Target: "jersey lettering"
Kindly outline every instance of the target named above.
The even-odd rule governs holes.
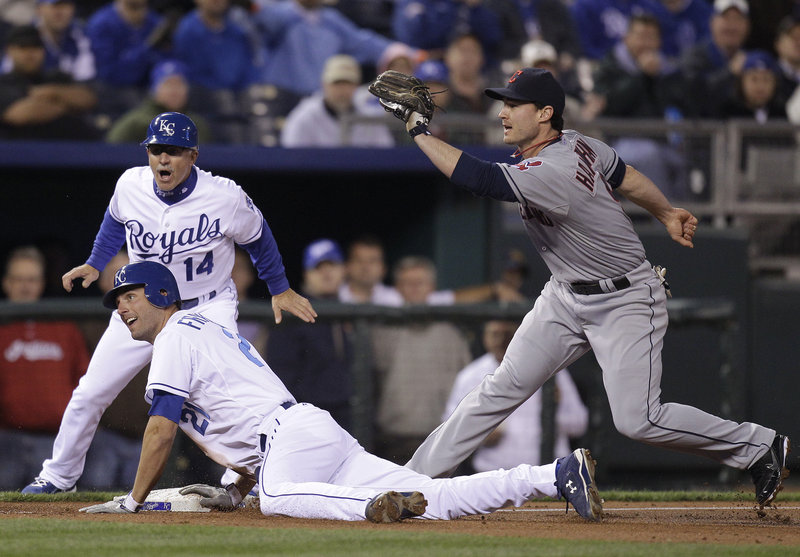
[[[595,173],[592,168],[593,163],[597,160],[597,155],[586,142],[581,139],[577,139],[574,150],[579,158],[575,179],[586,187],[592,193],[594,193],[594,179]]]
[[[537,208],[520,205],[519,206],[520,213],[523,220],[529,220],[534,219],[544,226],[554,226],[553,221],[543,212]]]
[[[180,231],[165,232],[159,235],[145,230],[142,223],[134,219],[128,220],[125,224],[128,230],[129,243],[134,250],[148,252],[155,247],[162,250],[160,254],[144,253],[140,255],[144,258],[151,257],[156,254],[163,264],[171,263],[174,255],[187,252],[221,235],[221,227],[219,218],[212,220],[204,213],[199,216],[197,227],[187,227]]]
[[[181,413],[181,421],[185,423],[191,423],[193,429],[204,436],[209,423],[210,416],[200,408],[188,402],[184,401],[184,406]]]
[[[178,322],[178,324],[188,326],[192,328],[197,330],[201,330],[201,326],[209,322],[210,320],[197,313],[189,314],[182,317]]]

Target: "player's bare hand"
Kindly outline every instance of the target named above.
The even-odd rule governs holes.
[[[665,222],[666,228],[673,240],[686,247],[693,247],[693,237],[696,231],[698,223],[698,219],[688,211],[681,208],[673,208],[672,212],[669,217]]]
[[[70,270],[62,276],[62,283],[64,288],[67,292],[71,292],[73,287],[73,280],[82,279],[82,286],[84,289],[88,287],[99,278],[100,272],[93,267],[87,264],[83,264]]]
[[[279,324],[282,320],[282,316],[281,311],[287,311],[306,322],[314,323],[317,315],[309,300],[295,292],[291,288],[272,297],[272,306],[276,324]]]

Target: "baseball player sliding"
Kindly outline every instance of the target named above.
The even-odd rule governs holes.
[[[593,478],[594,464],[585,448],[545,466],[520,465],[509,470],[499,470],[451,479],[433,479],[367,453],[326,411],[296,400],[248,341],[233,330],[203,314],[183,310],[177,283],[167,267],[150,260],[122,266],[115,276],[115,287],[104,296],[103,304],[112,309],[134,339],[154,346],[145,397],[151,406],[134,487],[126,497],[81,509],[90,513],[128,513],[138,511],[157,482],[169,457],[178,426],[212,459],[238,473],[238,479],[224,488],[198,484],[182,489],[181,494],[200,494],[202,506],[229,510],[235,508],[258,480],[260,508],[263,514],[356,521],[391,522],[415,516],[432,519],[450,519],[469,514],[489,513],[510,503],[518,506],[531,498],[562,495],[584,519],[599,520],[603,509]]]
[[[499,367],[463,399],[451,416],[429,435],[406,466],[433,477],[447,475],[479,446],[483,439],[552,375],[592,349],[603,372],[603,379],[616,428],[626,436],[644,442],[711,458],[732,467],[750,470],[760,506],[771,504],[785,477],[789,438],[759,424],[728,421],[682,404],[661,403],[662,345],[668,321],[664,275],[652,267],[628,216],[614,196],[615,191],[642,207],[664,224],[669,235],[682,246],[691,247],[698,221],[690,212],[672,206],[652,181],[619,158],[616,152],[603,142],[563,128],[564,91],[547,70],[524,68],[513,74],[505,87],[486,89],[485,94],[504,103],[499,113],[506,144],[517,146],[518,164],[495,164],[479,160],[430,135],[426,126],[433,113],[433,101],[424,85],[395,72],[382,74],[369,87],[387,109],[402,119],[416,144],[453,183],[481,196],[517,203],[528,236],[553,275],[515,334]]]
[[[146,147],[149,165],[128,169],[119,179],[87,262],[63,275],[64,288],[71,292],[74,280],[82,279],[84,289],[99,278],[99,273],[125,242],[131,262],[147,260],[163,263],[174,273],[180,285],[184,308],[196,308],[231,331],[237,332],[237,294],[231,275],[235,244],[239,244],[250,254],[259,275],[269,286],[276,323],[281,321],[281,310],[287,310],[307,322],[314,322],[316,314],[309,301],[290,288],[276,243],[264,217],[243,190],[232,181],[201,170],[194,165],[198,156],[197,128],[190,118],[180,113],[168,112],[159,115],[152,120],[142,145]],[[152,346],[148,343],[134,340],[115,312],[94,352],[86,373],[81,379],[65,411],[54,445],[52,458],[45,461],[40,474],[22,493],[54,493],[73,490],[83,470],[86,455],[102,414],[123,388],[151,360]]]

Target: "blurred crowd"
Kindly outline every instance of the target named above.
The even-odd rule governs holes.
[[[104,140],[112,143],[140,142],[151,118],[162,111],[186,111],[200,127],[200,142],[296,147],[389,146],[408,140],[391,132],[391,125],[368,119],[384,112],[365,85],[386,68],[416,75],[431,87],[443,116],[432,130],[452,143],[484,143],[493,139],[484,131],[451,125],[461,115],[495,116],[497,109],[482,89],[500,83],[521,66],[546,67],[558,77],[569,96],[565,118],[569,127],[601,117],[662,119],[669,122],[698,118],[800,121],[800,94],[795,94],[800,76],[800,6],[789,0],[115,0],[109,2],[62,0],[0,0],[0,40],[4,53],[0,69],[0,139]],[[615,145],[627,162],[660,161],[647,170],[655,180],[674,174],[681,163],[669,142],[632,140]]]

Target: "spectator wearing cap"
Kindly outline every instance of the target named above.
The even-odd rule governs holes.
[[[106,135],[105,140],[110,143],[139,143],[146,134],[149,124],[155,116],[164,112],[179,112],[187,114],[196,125],[200,143],[210,143],[213,139],[209,124],[201,114],[186,111],[191,91],[187,76],[189,71],[181,61],[167,59],[157,64],[151,73],[149,94],[140,104],[124,114],[112,124]]]
[[[442,61],[432,59],[421,62],[417,67],[413,75],[421,80],[430,90],[434,95],[434,99],[439,115],[430,122],[429,129],[431,134],[445,141],[452,141],[449,136],[448,127],[443,121],[446,117],[442,118],[441,113],[447,114],[452,98],[452,93],[449,87],[449,72],[446,65]]]
[[[541,39],[534,39],[525,43],[520,50],[520,59],[523,67],[541,68],[550,71],[564,89],[566,96],[565,119],[570,120],[590,120],[595,116],[597,111],[590,114],[585,113],[581,99],[582,91],[574,67],[562,68],[556,48],[551,44]]]
[[[777,62],[780,70],[779,89],[781,96],[786,99],[790,98],[800,83],[800,18],[790,15],[782,19],[779,24],[774,42],[774,47],[778,58]]]
[[[266,361],[300,402],[309,402],[330,412],[334,419],[347,430],[351,427],[350,398],[352,394],[351,369],[353,357],[349,325],[343,322],[326,320],[312,324],[288,324],[271,330],[267,342]],[[330,238],[321,238],[312,242],[304,249],[302,257],[303,275],[302,292],[311,300],[322,300],[337,301],[339,289],[344,279],[344,255],[338,243]]]
[[[762,124],[775,119],[783,120],[787,118],[785,102],[779,92],[779,68],[773,57],[765,51],[759,50],[749,51],[746,57],[741,72],[736,81],[736,85],[728,97],[721,102],[718,116],[724,118],[750,118]]]
[[[255,54],[253,50],[254,39],[248,36],[247,31],[236,22],[231,13],[229,0],[195,0],[197,8],[182,18],[177,25],[173,39],[174,56],[186,64],[189,70],[189,79],[193,86],[201,86],[211,90],[226,89],[238,92],[250,85],[255,78]]]
[[[327,60],[322,73],[322,90],[302,100],[288,115],[281,131],[281,145],[285,147],[332,147],[343,146],[366,147],[390,147],[394,145],[393,137],[387,125],[383,123],[353,123],[344,121],[349,116],[384,116],[384,110],[373,102],[356,103],[356,93],[362,82],[361,69],[356,59],[351,56],[341,54],[333,56]],[[359,99],[366,99],[365,95],[360,95]]]
[[[395,42],[369,29],[358,27],[333,7],[328,6],[321,0],[289,0],[277,2],[269,0],[255,0],[256,10],[254,17],[265,51],[265,62],[258,81],[298,95],[307,96],[319,90],[321,77],[326,62],[332,55],[347,54],[355,58],[359,64],[376,65],[386,50]]]
[[[50,139],[97,140],[100,134],[91,121],[90,111],[98,101],[94,92],[84,84],[77,83],[67,74],[57,70],[45,70],[44,63],[46,54],[44,43],[36,27],[32,26],[13,27],[6,39],[6,54],[11,62],[10,73],[0,75],[0,136],[11,139]]]
[[[129,87],[146,89],[149,75],[154,65],[165,56],[171,36],[171,21],[159,15],[148,6],[148,0],[115,0],[97,11],[87,21],[86,32],[90,40],[95,59],[97,81],[112,88]]]
[[[746,0],[715,0],[710,21],[710,35],[708,39],[686,50],[680,61],[680,69],[687,82],[687,97],[693,99],[697,104],[697,110],[701,116],[713,115],[715,109],[713,104],[718,99],[727,97],[741,71],[746,55],[744,46],[750,30],[749,7]]]

